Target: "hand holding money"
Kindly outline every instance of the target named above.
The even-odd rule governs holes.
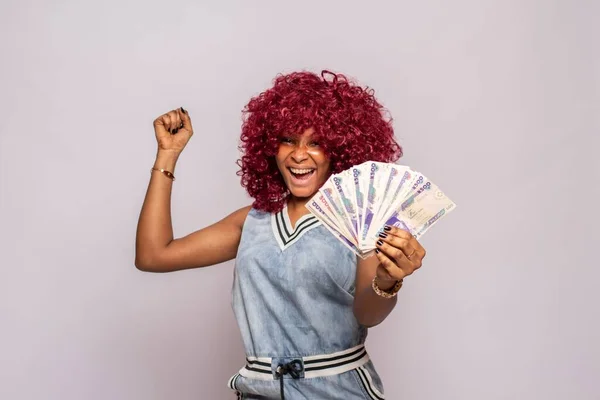
[[[380,264],[377,269],[377,277],[379,281],[388,281],[392,283],[405,278],[411,274],[422,266],[422,261],[426,254],[426,251],[416,238],[407,231],[394,227],[386,226],[379,235],[379,239],[376,243],[376,248],[375,252]]]

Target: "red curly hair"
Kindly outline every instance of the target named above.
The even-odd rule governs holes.
[[[279,75],[275,78],[273,87],[251,99],[244,109],[240,149],[242,156],[238,162],[242,185],[254,200],[253,208],[269,212],[278,212],[283,208],[289,193],[275,161],[280,143],[280,137],[285,134],[300,134],[309,128],[313,128],[315,137],[330,160],[331,172],[338,173],[360,163],[367,161],[393,162],[402,156],[402,149],[395,140],[391,119],[385,109],[376,99],[372,89],[360,87],[345,76],[327,71],[322,71],[321,76],[310,72],[295,72],[285,75]]]

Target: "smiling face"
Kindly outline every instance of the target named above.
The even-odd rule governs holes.
[[[280,140],[279,148],[276,158],[277,165],[283,177],[284,181],[292,196],[301,199],[306,199],[314,195],[330,176],[330,161],[319,145],[313,138],[314,129],[309,128],[300,135],[283,135]]]

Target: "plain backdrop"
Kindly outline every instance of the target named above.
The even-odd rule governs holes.
[[[133,266],[135,230],[156,150],[152,121],[160,114],[183,105],[191,114],[196,132],[177,165],[172,205],[175,235],[179,237],[214,222],[250,201],[236,177],[241,110],[250,98],[269,87],[277,73],[299,70],[342,72],[371,88],[393,116],[396,133],[406,155],[399,161],[425,173],[456,202],[459,207],[421,239],[428,251],[425,266],[406,281],[395,310],[384,323],[370,330],[367,347],[383,379],[388,399],[545,399],[599,400],[600,350],[598,233],[600,96],[599,2],[590,1],[476,0],[372,1],[78,1],[3,0],[0,9],[0,399],[233,399],[225,383],[244,363],[244,352],[230,306],[233,263],[170,274],[141,273]]]

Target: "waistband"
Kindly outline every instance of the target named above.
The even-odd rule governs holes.
[[[297,377],[293,379],[304,378],[311,378],[329,376],[340,374],[352,370],[361,366],[368,362],[370,358],[363,344],[346,350],[328,354],[299,357],[247,357],[245,366],[239,370],[239,375],[247,378],[265,380],[274,380],[279,379],[282,366],[293,364]]]

